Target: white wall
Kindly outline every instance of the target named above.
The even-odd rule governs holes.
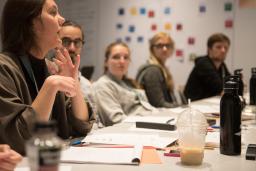
[[[142,35],[145,38],[144,43],[137,43],[132,41],[129,45],[132,51],[132,61],[129,72],[130,76],[134,77],[139,66],[145,62],[148,56],[148,40],[154,33],[149,28],[150,24],[155,23],[159,26],[158,31],[164,31],[163,24],[170,21],[174,28],[169,32],[176,42],[176,48],[184,50],[184,62],[180,62],[175,55],[168,61],[167,65],[174,77],[176,85],[184,85],[190,71],[193,66],[193,62],[189,61],[189,54],[194,53],[201,55],[206,53],[206,41],[208,36],[215,32],[222,32],[228,35],[232,41],[230,50],[227,59],[228,68],[232,71],[237,68],[243,68],[244,72],[245,82],[248,83],[251,67],[256,67],[256,61],[254,57],[256,46],[255,39],[256,41],[256,9],[239,9],[238,4],[239,0],[147,0],[81,0],[77,1],[63,0],[56,0],[59,6],[61,12],[66,18],[73,19],[80,23],[85,28],[86,43],[85,48],[82,54],[82,58],[81,65],[95,65],[95,69],[94,79],[96,79],[102,74],[103,70],[104,52],[105,48],[110,42],[114,41],[119,37],[131,36],[132,39]],[[119,7],[125,8],[127,13],[131,7],[137,8],[144,7],[148,10],[151,9],[156,11],[156,17],[149,19],[148,17],[139,15],[135,16],[127,15],[120,17],[116,14]],[[234,19],[234,29],[226,29],[224,26],[224,21],[229,18]],[[225,2],[233,2],[233,9],[230,13],[223,10]],[[170,17],[162,14],[162,9],[167,6],[171,6],[172,10]],[[187,44],[187,40],[188,36],[192,36],[196,38],[196,44],[193,46]],[[121,22],[124,26],[124,30],[118,32],[115,28],[116,22]],[[183,23],[184,27],[183,31],[179,32],[175,30],[175,25],[180,22]],[[206,14],[202,14],[198,12],[199,5],[205,5],[207,8]],[[135,25],[136,29],[135,33],[130,33],[126,30],[129,24]],[[0,12],[3,5],[5,0],[0,0]]]

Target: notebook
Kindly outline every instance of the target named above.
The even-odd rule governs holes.
[[[105,147],[101,148],[89,147],[71,147],[66,150],[62,151],[61,160],[61,162],[66,163],[89,163],[106,164],[135,165],[139,165],[141,159],[143,147],[142,146],[138,146],[130,147],[126,146],[128,147],[116,148],[112,148]]]

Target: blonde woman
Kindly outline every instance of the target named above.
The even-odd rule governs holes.
[[[166,108],[177,107],[178,105],[176,98],[174,94],[174,84],[172,76],[165,64],[168,58],[172,56],[174,49],[174,42],[170,36],[167,33],[161,32],[153,36],[149,41],[150,45],[149,50],[150,48],[150,56],[146,64],[140,67],[136,77],[138,82],[142,85],[145,90],[148,99],[151,104],[156,107],[164,107]]]

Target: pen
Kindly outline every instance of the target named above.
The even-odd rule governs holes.
[[[172,118],[166,121],[167,125],[168,124],[172,122],[173,120],[174,122],[174,118]]]
[[[72,142],[71,143],[72,146],[78,145],[84,143],[80,141],[82,140],[77,140]]]
[[[211,128],[219,129],[221,127],[217,125],[212,125]]]

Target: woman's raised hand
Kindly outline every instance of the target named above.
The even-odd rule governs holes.
[[[78,78],[78,70],[80,63],[80,55],[77,55],[76,59],[74,64],[73,64],[70,56],[68,51],[64,48],[63,49],[63,50],[58,49],[56,52],[56,58],[54,60],[55,64],[57,65],[59,70],[58,69],[57,75],[66,76],[71,77],[77,80]]]

